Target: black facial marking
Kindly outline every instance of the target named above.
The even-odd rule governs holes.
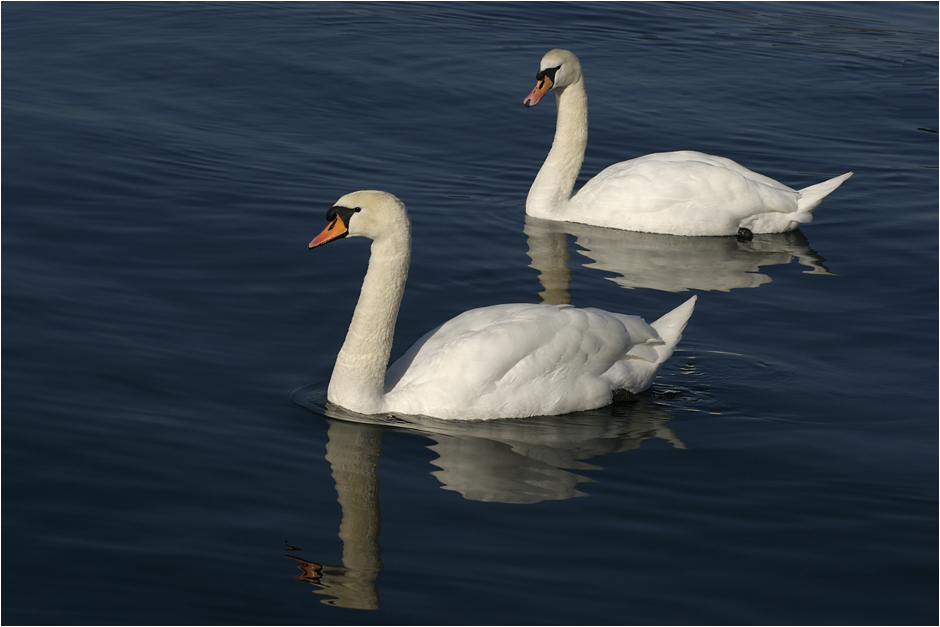
[[[360,207],[351,208],[340,206],[333,206],[326,212],[326,219],[330,224],[330,231],[333,227],[338,216],[349,229],[350,218],[353,213],[357,213],[361,211]]]
[[[554,84],[555,80],[555,75],[557,71],[562,66],[558,66],[554,68],[549,68],[538,72],[536,77],[539,84],[539,88],[541,88],[545,77],[548,76]]]

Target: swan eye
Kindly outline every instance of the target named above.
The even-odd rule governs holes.
[[[361,207],[355,207],[353,211],[357,213],[360,212],[361,212]]]

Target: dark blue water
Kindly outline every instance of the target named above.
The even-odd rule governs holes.
[[[938,603],[938,11],[936,3],[792,4],[3,4],[2,13],[3,623],[373,623],[410,624],[936,623]],[[392,191],[410,207],[415,251],[392,358],[428,330],[469,307],[550,297],[654,318],[696,293],[700,301],[678,351],[640,402],[562,417],[474,424],[389,420],[364,425],[325,403],[326,384],[358,294],[369,248],[361,239],[307,251],[333,200],[362,187]],[[585,71],[592,127],[581,182],[613,162],[656,151],[690,148],[723,155],[796,188],[851,170],[856,174],[821,205],[812,223],[787,236],[694,239],[633,234],[525,221],[523,200],[555,132],[554,102],[523,108],[544,51],[561,45],[579,54]]]

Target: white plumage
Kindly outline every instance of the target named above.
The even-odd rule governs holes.
[[[663,362],[671,356],[691,315],[695,296],[650,325],[640,317],[561,305],[517,304],[496,305],[467,311],[428,333],[387,370],[395,321],[403,293],[410,255],[410,225],[404,205],[390,193],[363,190],[342,197],[327,215],[329,225],[310,244],[311,249],[344,236],[363,236],[373,240],[371,257],[361,293],[344,345],[340,350],[328,389],[328,399],[344,408],[364,414],[389,413],[431,416],[448,419],[485,419],[558,414],[601,407],[612,402],[615,391],[638,393],[649,387]]]
[[[571,51],[556,49],[548,52],[542,59],[536,86],[523,103],[528,107],[534,106],[550,89],[555,88],[558,111],[556,132],[551,150],[530,189],[526,203],[526,213],[535,217],[636,231],[680,235],[703,236],[734,235],[742,228],[754,233],[772,233],[789,231],[812,220],[812,212],[825,197],[851,176],[851,172],[800,190],[795,190],[777,181],[752,171],[729,159],[692,151],[656,153],[611,165],[588,182],[572,197],[573,187],[582,164],[587,142],[587,99],[579,60]]]

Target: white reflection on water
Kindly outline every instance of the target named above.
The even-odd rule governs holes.
[[[348,422],[403,427],[421,434],[435,442],[428,447],[440,456],[431,462],[440,469],[431,473],[441,482],[443,489],[457,491],[467,499],[477,501],[528,504],[549,500],[563,500],[587,495],[575,488],[577,484],[593,480],[568,471],[575,470],[602,470],[602,467],[586,463],[592,457],[639,448],[642,441],[652,438],[664,440],[676,448],[686,448],[669,425],[672,416],[662,408],[643,400],[564,415],[481,421],[450,421],[420,416],[363,416],[327,402],[325,412],[327,416]]]
[[[528,238],[530,265],[540,273],[539,279],[543,289],[539,296],[542,301],[557,304],[570,302],[569,287],[572,273],[569,268],[568,235],[573,236],[581,254],[590,260],[585,267],[612,273],[610,280],[627,289],[644,288],[670,292],[679,292],[693,289],[705,291],[728,291],[741,288],[754,288],[772,281],[770,277],[759,272],[760,267],[788,264],[794,260],[810,269],[809,274],[832,274],[824,265],[825,260],[809,247],[807,240],[799,231],[775,234],[756,234],[749,241],[733,237],[687,237],[633,232],[571,223],[544,220],[527,216],[524,230]]]
[[[389,426],[404,427],[434,441],[428,448],[439,454],[431,463],[440,469],[431,473],[442,483],[442,489],[456,491],[469,500],[522,504],[530,504],[548,500],[563,500],[588,495],[577,488],[578,484],[594,481],[571,470],[603,470],[600,466],[588,463],[592,457],[639,448],[644,439],[659,438],[682,450],[686,447],[670,427],[671,415],[663,409],[643,401],[560,416],[484,421],[447,421],[421,416],[368,416],[354,413],[327,402],[325,410],[316,397],[298,389],[293,396],[296,403],[330,418],[326,458],[330,465],[342,513],[339,536],[343,543],[342,566],[327,565],[288,555],[299,564],[301,574],[296,577],[317,586],[316,593],[328,596],[324,603],[354,609],[379,609],[379,596],[375,581],[383,568],[379,539],[381,528],[378,470],[382,432]]]
[[[302,574],[296,577],[319,587],[315,592],[329,597],[322,603],[353,609],[379,609],[379,597],[375,581],[383,567],[379,539],[381,528],[381,519],[377,470],[381,447],[382,427],[330,420],[326,458],[330,465],[342,512],[339,534],[343,544],[342,566],[334,566],[312,562],[295,556],[287,555],[299,563]]]

